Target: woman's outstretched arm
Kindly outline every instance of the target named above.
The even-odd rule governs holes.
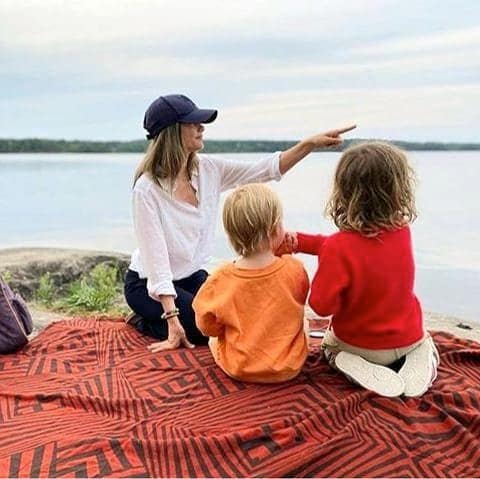
[[[347,127],[328,131],[305,139],[301,141],[289,149],[281,153],[279,168],[282,175],[288,171],[306,156],[317,148],[323,148],[337,145],[342,143],[343,140],[340,135],[356,128],[356,125],[352,125]]]

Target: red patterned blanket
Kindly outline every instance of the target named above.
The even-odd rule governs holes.
[[[121,323],[78,319],[51,324],[19,354],[0,357],[0,477],[220,477],[268,476],[429,477],[478,476],[480,469],[480,344],[442,333],[433,335],[442,357],[439,376],[431,391],[422,398],[383,398],[350,384],[344,377],[330,369],[318,351],[312,351],[300,377],[285,384],[275,385],[244,384],[231,379],[215,366],[207,348],[152,354],[145,347],[151,341]]]

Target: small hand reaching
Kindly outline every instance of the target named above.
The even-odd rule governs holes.
[[[281,256],[284,254],[290,254],[296,252],[298,247],[298,243],[297,236],[295,232],[285,232],[285,234],[282,242],[276,250],[275,253],[276,256]]]
[[[176,349],[183,345],[189,349],[196,347],[191,343],[187,339],[185,331],[179,320],[177,316],[175,317],[168,319],[168,337],[166,340],[153,343],[148,346],[148,349],[153,353],[154,353],[166,350],[171,350]]]

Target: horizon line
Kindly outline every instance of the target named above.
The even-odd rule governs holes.
[[[82,139],[50,138],[33,136],[31,137],[14,138],[10,137],[0,137],[0,141],[19,141],[36,140],[45,141],[68,142],[102,143],[123,143],[146,142],[150,141],[145,138],[140,138],[129,140],[108,140]],[[394,139],[381,137],[359,138],[344,138],[344,141],[376,141],[374,140],[393,142],[416,143],[460,144],[473,144],[480,145],[480,141],[465,141],[451,140],[447,141],[443,140],[414,140]],[[233,138],[227,139],[218,139],[210,138],[203,141],[208,142],[212,141],[217,142],[288,142],[295,143],[302,140],[296,139],[237,139]]]

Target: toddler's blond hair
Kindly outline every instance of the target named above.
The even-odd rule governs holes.
[[[239,187],[230,194],[226,199],[223,210],[223,223],[230,242],[236,252],[245,257],[257,252],[274,234],[282,219],[282,207],[279,197],[274,191],[264,184],[253,183]]]

